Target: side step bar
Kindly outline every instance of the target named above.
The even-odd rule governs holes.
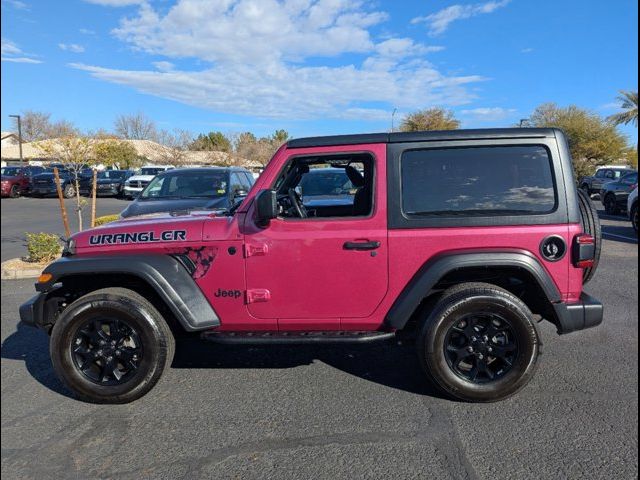
[[[216,343],[225,344],[324,344],[351,343],[369,343],[391,339],[395,337],[395,333],[391,332],[365,331],[347,331],[291,332],[224,332],[208,331],[201,334],[202,339]]]

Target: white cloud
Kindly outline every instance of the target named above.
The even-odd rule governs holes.
[[[515,109],[509,109],[498,107],[481,107],[479,108],[462,110],[461,113],[466,119],[478,122],[496,122],[505,120],[513,116],[516,111]]]
[[[7,39],[3,38],[1,40],[0,54],[1,52],[1,59],[3,62],[24,63],[37,64],[42,63],[42,61],[31,57],[34,56],[26,53],[13,42]]]
[[[83,0],[88,3],[104,6],[115,7],[120,7],[141,4],[146,0]]]
[[[71,44],[59,43],[58,46],[61,49],[65,51],[69,51],[75,53],[82,53],[86,50],[83,46],[76,44]]]
[[[445,32],[453,21],[471,18],[479,15],[491,13],[498,9],[506,6],[511,0],[502,0],[498,1],[491,1],[483,3],[464,5],[457,4],[445,8],[435,13],[425,16],[413,18],[411,24],[425,23],[428,27],[430,36],[436,36]]]
[[[534,50],[534,48],[533,48],[527,47],[529,48],[523,48],[521,51],[521,53],[527,54],[528,53],[532,53]]]
[[[78,30],[81,34],[88,35],[95,35],[96,32],[94,30],[83,28],[82,28]]]
[[[387,36],[379,42],[370,31],[388,17],[385,12],[372,10],[359,0],[213,0],[206,2],[182,0],[169,9],[156,10],[149,4],[143,4],[135,15],[122,19],[113,34],[138,51],[180,59],[191,58],[205,64],[200,71],[178,71],[170,61],[153,62],[155,70],[129,70],[96,65],[72,64],[74,68],[81,69],[102,80],[131,87],[141,92],[216,111],[270,118],[387,118],[392,108],[410,109],[434,105],[454,106],[468,103],[475,98],[467,86],[485,79],[477,75],[450,76],[442,73],[426,59],[426,55],[443,50],[442,46],[427,46],[406,38]]]
[[[154,65],[158,71],[166,72],[174,70],[175,66],[173,63],[166,61],[159,61],[155,62],[152,62],[152,65]]]
[[[37,64],[43,63],[42,61],[35,59],[27,57],[1,57],[1,61],[6,62],[20,63]]]
[[[30,8],[28,4],[19,0],[2,0],[2,4],[7,5],[19,10],[29,10]]]

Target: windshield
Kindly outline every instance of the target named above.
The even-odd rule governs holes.
[[[220,171],[202,172],[204,171],[182,171],[155,177],[140,195],[140,199],[184,198],[214,198],[226,195],[228,191],[228,176],[226,172]]]
[[[166,170],[162,168],[158,168],[144,167],[146,168],[142,168],[139,174],[142,175],[147,175],[151,176],[152,175],[154,176],[161,172],[165,171]]]
[[[98,173],[97,178],[102,179],[123,179],[126,173],[125,171],[106,170]]]
[[[18,167],[2,167],[1,170],[1,175],[4,176],[15,176],[19,174],[21,169]]]
[[[343,169],[326,169],[326,171],[318,170],[311,170],[308,174],[304,175],[300,183],[303,197],[318,196],[349,195],[354,187]]]

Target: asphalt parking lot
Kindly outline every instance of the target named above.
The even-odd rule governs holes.
[[[441,398],[420,373],[412,347],[395,345],[314,347],[249,347],[211,345],[192,339],[180,340],[172,368],[150,394],[131,404],[116,406],[91,405],[74,400],[53,374],[48,352],[48,336],[18,323],[18,305],[33,295],[32,281],[3,281],[1,316],[2,474],[4,478],[333,478],[496,478],[638,478],[638,245],[629,223],[624,217],[602,217],[605,239],[599,272],[586,289],[605,304],[605,320],[598,328],[559,337],[550,323],[539,324],[544,349],[536,376],[524,390],[507,401],[487,405],[467,404]],[[63,232],[57,215],[42,213],[57,206],[57,200],[2,200],[2,260],[23,254],[21,235],[26,225],[38,225],[37,231]],[[99,214],[116,213],[126,204],[120,200],[100,199]]]

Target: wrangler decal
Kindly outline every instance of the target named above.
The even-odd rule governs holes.
[[[158,234],[154,231],[127,233],[105,234],[91,235],[89,239],[89,244],[93,246],[96,245],[109,245],[118,244],[141,243],[181,241],[186,240],[186,230],[166,230]]]

